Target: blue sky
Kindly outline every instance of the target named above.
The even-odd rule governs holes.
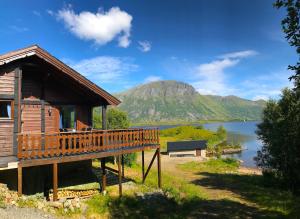
[[[139,84],[157,80],[175,80],[182,81],[192,84],[201,94],[228,95],[235,95],[249,99],[257,99],[278,98],[281,88],[292,85],[287,78],[292,74],[286,70],[287,66],[297,61],[296,53],[285,40],[281,30],[280,22],[286,12],[277,10],[272,5],[273,1],[263,0],[242,1],[238,0],[183,0],[150,0],[144,1],[140,0],[64,1],[53,0],[49,1],[15,1],[1,0],[0,5],[0,32],[0,54],[16,49],[25,47],[33,44],[37,44],[81,73],[100,86],[110,92],[119,92]]]

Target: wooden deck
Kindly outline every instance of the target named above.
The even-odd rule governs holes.
[[[27,160],[31,160],[55,158],[61,158],[82,155],[105,153],[114,153],[118,154],[118,151],[124,151],[141,148],[142,151],[144,147],[155,147],[159,145],[159,140],[158,129],[122,129],[120,130],[97,130],[78,132],[64,132],[47,134],[37,133],[22,133],[18,135],[18,159],[22,162]]]
[[[119,177],[119,192],[122,196],[122,178],[124,174],[123,170],[123,154],[131,153],[141,151],[144,159],[144,152],[145,150],[154,149],[156,150],[145,173],[145,162],[142,158],[142,172],[143,182],[144,182],[150,170],[155,158],[157,158],[158,165],[158,186],[161,187],[161,173],[159,135],[159,129],[123,129],[119,130],[95,130],[79,132],[40,133],[22,133],[18,135],[18,152],[17,156],[19,161],[18,166],[18,192],[20,196],[22,193],[22,169],[26,167],[53,164],[53,200],[57,200],[58,176],[58,164],[68,162],[96,159],[101,158],[102,180],[102,190],[105,191],[106,183],[106,172],[105,157],[114,156],[118,156],[118,170],[117,170]]]

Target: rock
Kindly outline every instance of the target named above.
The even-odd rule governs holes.
[[[71,200],[66,200],[63,205],[65,209],[66,208],[69,208],[70,207],[72,203],[71,204]]]
[[[37,208],[41,210],[42,209],[44,208],[44,204],[42,202],[38,202],[37,204]]]
[[[64,206],[63,203],[56,201],[58,202],[49,202],[49,204],[48,205],[55,208],[62,208]]]

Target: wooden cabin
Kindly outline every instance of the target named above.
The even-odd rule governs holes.
[[[58,164],[62,163],[95,159],[101,159],[103,173],[102,186],[105,190],[106,178],[105,157],[112,156],[120,156],[124,154],[151,149],[156,149],[153,159],[157,156],[160,168],[159,137],[157,129],[141,129],[107,130],[106,119],[106,110],[108,105],[116,106],[120,104],[119,100],[38,46],[34,45],[26,48],[10,52],[0,56],[0,170],[14,168],[18,168],[18,192],[22,194],[22,168],[44,165],[53,165],[53,184],[54,198],[56,200]],[[102,107],[102,130],[93,129],[93,107]],[[148,174],[143,172],[143,176]]]

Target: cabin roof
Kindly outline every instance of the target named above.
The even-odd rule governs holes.
[[[195,140],[193,141],[183,141],[171,142],[167,142],[167,152],[174,151],[184,151],[195,150],[197,149],[202,150],[207,148],[207,141],[205,140]]]
[[[33,45],[25,48],[9,52],[0,56],[0,66],[10,63],[17,60],[32,56],[36,56],[57,68],[58,69],[75,80],[95,93],[103,98],[111,105],[117,105],[121,103],[121,101],[116,98],[103,89],[98,86],[73,69],[37,45]]]

